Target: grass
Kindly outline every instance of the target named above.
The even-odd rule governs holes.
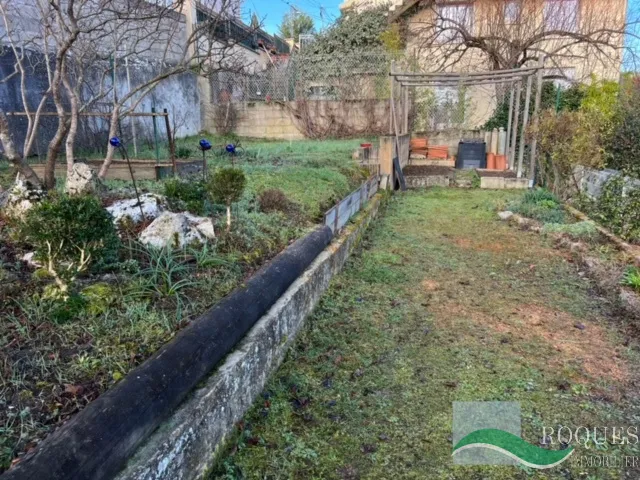
[[[76,287],[75,304],[60,305],[43,297],[43,291],[50,281],[18,259],[29,247],[13,242],[10,228],[0,216],[0,403],[0,472],[41,441],[60,423],[68,419],[117,382],[169,340],[183,327],[238,286],[257,268],[315,225],[323,212],[361,183],[365,176],[350,157],[359,140],[273,142],[241,140],[247,147],[234,161],[247,174],[248,184],[242,200],[233,206],[233,229],[228,235],[224,233],[224,207],[210,204],[205,198],[189,199],[201,203],[199,212],[215,218],[219,235],[215,242],[183,250],[149,251],[133,241],[135,229],[124,236],[120,262],[111,272],[85,276]],[[294,205],[288,213],[260,211],[256,195],[270,188],[279,188]],[[105,203],[121,197],[133,198],[133,189],[129,182],[111,180],[106,182]],[[137,183],[141,190],[165,193],[163,182],[143,181]],[[212,154],[209,162],[212,169],[231,163],[229,156]],[[13,178],[8,169],[2,168],[0,175]],[[197,143],[198,137],[181,141]]]
[[[617,479],[625,475],[617,468],[580,467],[576,462],[583,454],[638,455],[638,445],[605,445],[594,451],[578,447],[578,455],[553,470],[540,471],[508,466],[453,466],[451,458],[452,401],[519,401],[522,409],[522,437],[537,445],[544,426],[634,426],[639,412],[634,384],[638,361],[636,340],[628,337],[624,322],[612,322],[613,314],[608,303],[593,295],[591,283],[578,275],[577,268],[543,236],[517,230],[495,219],[494,204],[517,200],[517,194],[476,190],[434,189],[395,197],[362,244],[362,250],[334,280],[283,363],[236,430],[211,473],[211,479],[318,478],[540,479],[545,478]],[[625,478],[637,478],[637,471],[627,469]]]

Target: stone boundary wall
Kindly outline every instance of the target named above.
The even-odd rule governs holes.
[[[231,104],[236,108],[238,119],[234,134],[245,137],[292,140],[306,139],[300,120],[295,118],[294,112],[298,109],[295,101],[281,102],[272,101],[268,102],[244,102]],[[307,100],[307,105],[310,113],[321,130],[324,122],[335,121],[345,125],[344,129],[351,129],[355,132],[379,131],[388,127],[389,118],[388,109],[388,101],[383,100],[371,103],[370,101],[351,101]],[[208,103],[205,108],[204,130],[216,132],[214,104]]]
[[[581,192],[594,199],[599,197],[606,182],[616,176],[622,174],[618,170],[610,169],[597,170],[579,166],[574,169],[574,177]],[[640,188],[640,181],[627,177],[625,179],[625,190],[630,189]]]

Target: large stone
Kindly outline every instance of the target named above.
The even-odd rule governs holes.
[[[117,225],[122,221],[128,218],[134,223],[139,223],[143,220],[141,210],[144,214],[144,220],[152,220],[156,218],[163,212],[166,201],[163,196],[155,194],[144,194],[140,196],[140,204],[136,198],[116,201],[106,209],[114,217],[114,223]]]
[[[44,197],[45,193],[41,190],[33,188],[27,181],[23,179],[21,175],[18,175],[15,183],[9,191],[4,208],[5,215],[10,218],[17,219],[23,219],[28,211],[39,201]]]
[[[514,214],[513,212],[506,210],[508,211],[504,211],[498,212],[498,216],[501,220],[505,221],[510,219]]]
[[[207,240],[215,237],[212,223],[210,219],[205,217],[199,217],[186,213],[180,213],[164,212],[149,225],[146,229],[141,232],[139,239],[143,244],[159,248],[168,247],[182,247],[197,242],[203,243]]]
[[[72,195],[88,194],[93,193],[96,191],[98,183],[98,179],[93,169],[91,169],[86,163],[75,163],[72,168],[72,172],[67,178],[65,188],[67,194]]]

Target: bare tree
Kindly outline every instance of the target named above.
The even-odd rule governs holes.
[[[634,37],[639,18],[631,12],[627,15],[625,0],[475,0],[464,3],[430,2],[426,8],[415,7],[406,13],[409,47],[416,56],[426,60],[428,68],[435,71],[455,69],[511,69],[535,62],[543,54],[547,60],[547,67],[554,66],[560,70],[572,65],[579,65],[582,71],[616,76],[625,47],[623,40],[625,35]]]
[[[13,161],[23,169],[38,131],[41,113],[49,98],[54,103],[57,120],[56,132],[48,145],[44,179],[44,186],[51,189],[55,183],[55,165],[64,145],[68,173],[72,167],[75,156],[74,147],[78,132],[79,118],[98,103],[108,100],[111,105],[108,120],[108,138],[116,136],[120,120],[135,110],[142,100],[164,80],[176,75],[192,72],[203,75],[222,70],[240,71],[245,63],[237,43],[243,39],[225,36],[224,23],[237,14],[238,3],[233,0],[206,0],[199,2],[200,11],[209,13],[191,27],[190,15],[184,16],[185,1],[174,2],[169,6],[157,0],[0,0],[0,15],[4,21],[3,40],[14,51],[15,71],[11,76],[19,75],[23,106],[28,122],[27,136],[21,157],[16,151],[8,123],[0,121],[0,140],[6,153],[13,152]],[[49,87],[40,97],[37,107],[31,107],[26,80],[31,73],[25,68],[24,53],[27,49],[37,51],[46,65]],[[124,63],[138,66],[147,73],[125,88],[118,86],[118,73]],[[105,177],[113,159],[114,147],[108,146],[107,153],[99,173],[99,177]],[[21,33],[26,23],[38,35],[29,38]]]

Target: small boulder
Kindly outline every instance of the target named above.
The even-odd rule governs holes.
[[[93,169],[91,169],[86,163],[75,163],[72,168],[72,172],[67,178],[65,188],[66,193],[70,195],[77,195],[94,193],[97,189],[98,183],[98,179]]]
[[[162,248],[168,246],[180,248],[196,242],[204,243],[208,238],[214,238],[213,226],[210,219],[203,217],[197,217],[187,213],[180,213],[164,212],[157,218],[145,229],[141,233],[139,237],[141,243],[158,248]]]
[[[500,220],[506,221],[508,220],[514,215],[513,212],[509,211],[502,211],[498,213],[498,218],[499,216]]]
[[[15,219],[23,219],[28,211],[39,201],[46,195],[43,191],[35,188],[19,174],[15,183],[9,191],[4,208],[5,214],[7,217]]]
[[[134,223],[139,223],[143,220],[140,206],[146,220],[151,220],[157,218],[164,210],[164,206],[166,203],[166,199],[160,195],[148,193],[140,196],[140,204],[136,198],[120,200],[115,202],[105,209],[113,216],[116,226],[122,221],[128,218]]]
[[[28,264],[30,266],[34,268],[38,268],[43,267],[41,263],[35,260],[35,252],[28,252],[21,257],[21,260]]]

